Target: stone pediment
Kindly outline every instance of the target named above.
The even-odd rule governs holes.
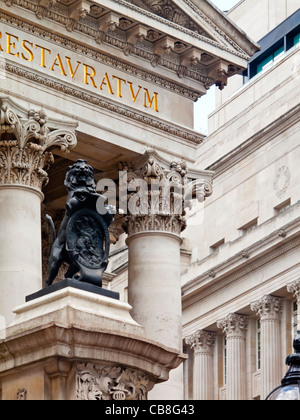
[[[146,1],[138,0],[129,0],[128,2],[133,4],[145,10],[176,24],[210,39],[213,39],[211,35],[198,23],[191,19],[191,17],[179,7],[174,1],[168,0],[144,0]]]
[[[245,57],[250,56],[257,50],[258,46],[223,13],[216,7],[207,0],[114,0],[115,3],[129,4],[139,9],[143,14],[156,16],[159,21],[163,20],[169,23],[170,27],[181,29],[185,32],[195,36],[196,38],[205,40],[211,45],[219,46],[221,48],[227,47],[231,52]]]

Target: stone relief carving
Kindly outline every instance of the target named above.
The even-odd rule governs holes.
[[[140,7],[145,8],[150,11],[173,23],[177,24],[190,30],[201,35],[211,39],[211,36],[198,25],[192,21],[190,17],[187,15],[175,5],[173,1],[169,0],[147,0],[143,1],[139,0],[131,0],[131,4],[132,3]]]
[[[0,98],[0,184],[17,184],[29,186],[41,189],[48,181],[48,176],[46,172],[54,161],[54,157],[50,150],[57,147],[66,152],[71,148],[75,147],[77,142],[75,133],[71,131],[62,129],[52,130],[47,126],[47,116],[43,109],[36,111],[32,110],[22,115],[15,108],[8,98]]]
[[[291,174],[289,168],[285,166],[281,166],[276,173],[274,181],[274,189],[278,198],[282,198],[286,193],[290,184]]]
[[[90,363],[78,364],[76,371],[76,396],[77,400],[128,400],[147,400],[148,390],[150,384],[150,380],[145,374],[129,369],[116,366],[104,366],[94,365]]]

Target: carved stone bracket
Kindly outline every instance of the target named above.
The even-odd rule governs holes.
[[[117,366],[106,366],[94,365],[89,363],[77,365],[76,373],[77,377],[76,384],[76,398],[79,400],[117,400],[122,401],[147,400],[148,391],[152,388],[151,380],[143,373],[133,370]]]
[[[18,184],[33,187],[40,189],[48,182],[48,177],[47,170],[54,161],[52,150],[58,148],[65,152],[74,147],[77,142],[75,132],[67,129],[51,129],[47,123],[47,115],[43,109],[36,111],[32,110],[26,111],[20,109],[7,98],[0,98],[0,185]]]

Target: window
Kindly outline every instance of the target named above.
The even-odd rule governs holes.
[[[280,214],[287,210],[291,205],[291,198],[288,199],[274,207],[274,211],[275,215]]]
[[[210,246],[210,248],[212,252],[217,252],[215,251],[219,250],[220,247],[225,244],[225,238],[222,239],[214,244]]]
[[[258,218],[256,218],[252,220],[238,229],[238,230],[242,232],[242,234],[246,234],[257,228],[258,224]]]
[[[294,38],[294,45],[296,45],[300,43],[300,33],[298,33]]]
[[[257,64],[257,70],[256,72],[257,74],[263,71],[272,66],[273,62],[274,63],[285,53],[284,44],[283,44],[278,48],[277,48],[268,55],[267,57]]]
[[[256,338],[256,356],[257,366],[257,370],[260,370],[261,366],[261,323],[260,319],[258,320],[257,321]]]
[[[244,79],[244,83],[246,83],[251,79],[265,70],[272,67],[274,63],[278,61],[290,50],[294,47],[300,46],[300,7],[298,10],[270,32],[258,42],[261,48],[260,50],[253,55],[249,62],[248,69],[243,73]]]

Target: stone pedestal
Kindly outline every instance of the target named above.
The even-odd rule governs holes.
[[[168,380],[169,371],[179,366],[185,357],[176,350],[169,348],[146,338],[144,329],[131,318],[129,305],[114,299],[70,287],[61,290],[28,302],[15,310],[16,318],[6,330],[5,338],[0,341],[0,386],[3,400],[27,399],[32,400],[134,400],[147,399],[148,392],[155,384]]]

